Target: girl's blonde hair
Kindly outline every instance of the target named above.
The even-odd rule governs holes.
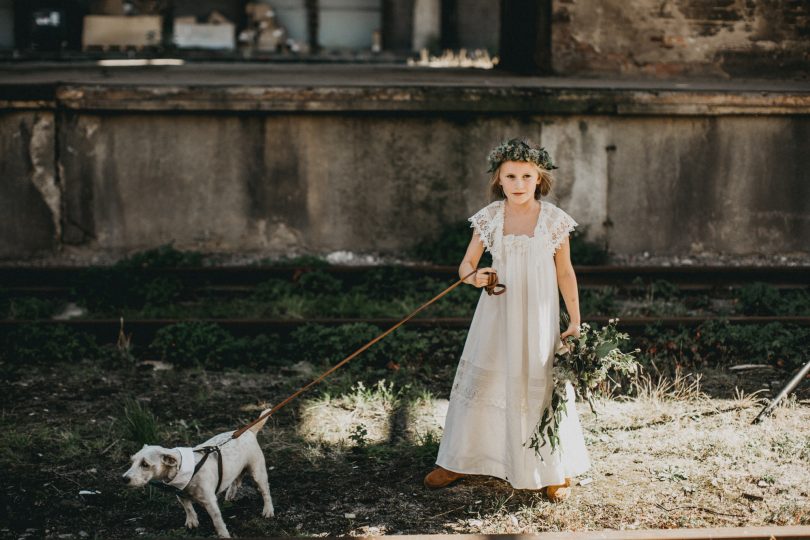
[[[552,173],[535,163],[528,161],[537,169],[540,181],[536,186],[534,194],[534,198],[539,200],[543,196],[548,195],[551,191],[554,180]],[[494,198],[504,198],[506,197],[501,185],[499,183],[499,176],[502,163],[491,173],[490,184],[490,195]]]

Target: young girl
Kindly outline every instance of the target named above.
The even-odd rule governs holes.
[[[544,489],[551,500],[567,498],[571,479],[589,469],[590,462],[575,407],[573,389],[569,384],[567,410],[560,427],[560,448],[552,454],[549,444],[541,448],[541,457],[527,444],[545,407],[551,403],[553,357],[565,336],[579,336],[580,317],[576,279],[571,262],[568,234],[578,223],[560,208],[539,198],[548,194],[552,183],[551,170],[555,168],[547,152],[523,140],[511,139],[490,152],[491,192],[497,199],[468,219],[475,231],[459,269],[460,278],[474,271],[485,249],[492,253],[493,267],[481,268],[465,282],[480,288],[488,283],[486,272],[494,271],[507,289],[504,294],[489,296],[482,291],[465,343],[452,388],[446,421],[437,459],[437,468],[425,477],[425,485],[432,488],[443,487],[468,474],[490,475],[506,480],[516,489]],[[571,319],[568,328],[560,335],[558,286]]]

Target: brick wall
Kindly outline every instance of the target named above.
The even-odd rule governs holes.
[[[564,75],[638,75],[658,77],[697,76],[732,77],[803,78],[808,76],[810,61],[810,0],[553,0],[552,49],[554,72]]]

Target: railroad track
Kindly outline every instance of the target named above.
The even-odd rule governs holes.
[[[810,267],[663,267],[575,266],[579,287],[586,288],[613,285],[621,288],[649,284],[659,280],[667,281],[684,290],[707,290],[738,287],[754,282],[764,282],[779,288],[800,288],[810,286]],[[389,270],[403,275],[428,276],[451,280],[457,279],[457,268],[450,266],[421,265],[385,266],[335,266],[301,267],[266,266],[248,267],[152,268],[126,271],[147,278],[170,277],[179,280],[188,286],[226,293],[235,293],[248,290],[271,278],[295,280],[304,273],[317,270],[350,281],[361,280],[364,274],[374,270]],[[27,268],[19,267],[0,267],[0,286],[13,294],[65,294],[86,276],[84,269],[72,267]]]
[[[387,328],[397,323],[400,319],[386,318],[319,318],[297,319],[166,319],[132,319],[124,321],[125,332],[137,336],[138,341],[152,338],[159,329],[174,324],[191,321],[216,324],[237,336],[257,335],[263,333],[285,333],[307,324],[334,326],[361,323]],[[737,317],[672,317],[668,318],[650,317],[621,317],[617,326],[620,330],[637,332],[650,325],[666,328],[675,328],[680,326],[692,328],[711,320],[726,320],[733,324],[764,324],[775,322],[805,326],[810,326],[810,317],[803,316],[770,317],[762,316]],[[0,320],[0,332],[8,332],[18,328],[33,324],[39,324],[52,326],[63,325],[74,330],[91,334],[107,341],[115,341],[120,329],[120,319],[73,319],[71,320]],[[411,328],[423,328],[468,329],[472,318],[413,318],[404,325]],[[608,321],[609,317],[585,317],[586,322],[605,325]]]
[[[792,267],[640,267],[582,266],[576,268],[579,284],[581,288],[606,286],[635,287],[664,279],[684,290],[700,291],[734,287],[759,280],[783,288],[810,287],[810,268]],[[296,281],[304,273],[316,270],[337,276],[348,282],[361,281],[367,272],[383,269],[391,271],[394,276],[431,276],[448,280],[448,285],[457,279],[456,268],[447,266],[412,265],[392,267],[364,266],[282,267],[278,266],[146,269],[137,270],[137,276],[147,278],[174,277],[188,286],[229,294],[249,290],[272,278]],[[157,318],[126,320],[126,332],[135,334],[139,340],[151,337],[162,327],[190,320],[215,323],[237,335],[254,335],[267,332],[286,332],[308,323],[330,326],[365,322],[385,329],[400,320],[393,318],[368,318],[244,319],[222,318],[196,319]],[[0,268],[0,287],[13,294],[33,294],[50,295],[68,292],[84,276],[83,269],[71,267],[46,268]],[[776,322],[810,326],[810,316],[760,316],[620,317],[619,328],[629,331],[638,331],[649,325],[664,327],[695,327],[710,320],[727,320],[734,324],[764,324]],[[6,332],[31,323],[62,325],[106,339],[116,339],[120,324],[119,319],[94,319],[61,320],[0,320],[0,332]],[[468,317],[417,317],[405,324],[412,328],[434,328],[467,329],[472,319]],[[583,320],[598,324],[606,324],[609,317],[587,316]]]

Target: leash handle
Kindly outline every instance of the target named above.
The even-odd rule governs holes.
[[[361,347],[312,381],[254,420],[233,433],[232,439],[236,439],[256,424],[269,417],[300,395],[338,369],[412,318],[417,314],[461,284],[469,277],[477,273],[478,268],[471,272],[422,305],[396,324]],[[498,283],[496,272],[485,272],[489,275],[486,290],[489,295],[499,295],[505,292],[506,286]]]
[[[484,287],[488,295],[498,295],[503,294],[506,290],[506,285],[498,283],[498,278],[496,272],[484,272],[484,274],[488,276],[488,282]]]

